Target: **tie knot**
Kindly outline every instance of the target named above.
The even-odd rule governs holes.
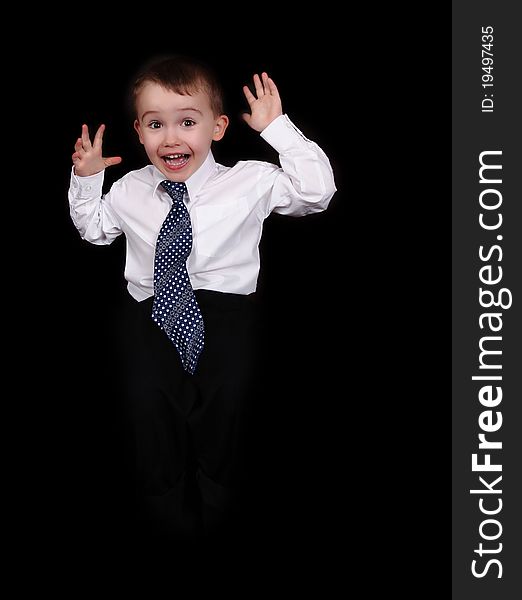
[[[187,190],[186,184],[183,182],[174,182],[169,180],[165,180],[161,182],[162,187],[166,190],[173,199],[179,200],[183,200],[183,197]]]

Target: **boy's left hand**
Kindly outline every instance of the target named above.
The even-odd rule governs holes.
[[[273,80],[269,78],[266,72],[263,72],[261,78],[256,73],[253,77],[254,85],[257,99],[251,92],[247,85],[242,88],[251,110],[251,114],[246,113],[242,116],[250,127],[259,132],[263,131],[272,121],[282,114],[282,103],[276,86]]]

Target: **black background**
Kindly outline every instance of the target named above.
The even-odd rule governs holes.
[[[10,480],[16,491],[16,543],[23,557],[34,557],[51,581],[57,568],[87,585],[106,573],[121,586],[144,576],[173,578],[172,589],[181,584],[233,589],[236,581],[247,582],[241,593],[275,585],[328,595],[328,587],[350,591],[355,582],[372,595],[379,586],[418,598],[440,587],[440,598],[450,593],[444,571],[449,563],[449,443],[444,332],[449,330],[449,310],[445,296],[449,277],[449,147],[449,108],[442,100],[449,95],[449,12],[431,15],[422,27],[409,27],[411,13],[396,6],[342,18],[332,6],[286,19],[246,6],[236,13],[230,7],[203,21],[192,6],[170,27],[165,27],[165,7],[125,15],[132,23],[92,12],[53,27],[47,14],[43,34],[24,35],[23,46],[32,52],[15,71],[24,91],[20,158],[24,175],[36,171],[43,194],[26,193],[21,207],[24,238],[31,222],[37,222],[35,263],[40,305],[36,314],[30,293],[18,359],[27,367],[15,383],[20,392],[17,441],[10,453],[17,474]],[[124,505],[127,488],[121,469],[120,431],[112,370],[114,320],[124,292],[122,239],[105,248],[83,243],[69,218],[66,195],[74,142],[84,121],[92,131],[102,122],[106,123],[105,153],[123,155],[124,163],[107,171],[106,185],[146,161],[125,109],[127,86],[132,75],[147,58],[172,51],[199,56],[216,67],[225,87],[231,124],[224,139],[213,147],[217,161],[227,165],[248,158],[277,161],[274,151],[238,118],[246,106],[241,89],[256,71],[267,70],[279,86],[284,109],[300,129],[323,148],[331,160],[338,189],[327,212],[302,219],[271,217],[265,224],[259,292],[264,306],[265,340],[276,339],[275,350],[268,347],[267,412],[258,425],[260,479],[267,482],[241,543],[218,549],[162,548],[160,553],[129,536]],[[28,206],[38,219],[27,219]]]
[[[348,478],[344,455],[355,448],[349,406],[359,403],[354,389],[365,342],[350,323],[347,305],[362,306],[365,294],[352,286],[366,250],[358,241],[360,222],[350,220],[347,199],[350,175],[342,166],[350,149],[356,145],[353,122],[347,115],[344,96],[339,87],[344,76],[342,63],[326,58],[337,50],[337,40],[323,41],[319,50],[296,33],[276,47],[247,34],[244,40],[223,38],[215,45],[195,43],[189,31],[157,36],[136,30],[122,36],[108,28],[99,34],[104,44],[97,45],[94,31],[88,44],[72,35],[60,45],[45,51],[46,68],[38,89],[45,94],[46,166],[46,227],[41,233],[42,255],[51,267],[41,271],[43,287],[49,291],[42,346],[45,356],[41,388],[52,400],[35,411],[41,417],[40,450],[33,458],[36,479],[50,491],[35,522],[44,538],[52,534],[61,545],[80,555],[92,551],[105,560],[112,555],[145,559],[149,553],[163,557],[192,556],[192,550],[183,548],[144,549],[144,541],[133,537],[128,510],[129,489],[125,474],[117,386],[114,378],[115,324],[125,290],[123,237],[108,247],[97,247],[81,240],[69,217],[67,199],[73,145],[84,122],[93,134],[100,123],[105,123],[104,155],[122,155],[123,164],[107,170],[104,189],[129,170],[142,167],[147,159],[132,127],[132,116],[126,112],[128,86],[139,66],[154,56],[179,52],[199,57],[216,68],[224,87],[231,124],[223,141],[212,148],[218,162],[230,166],[240,159],[278,160],[277,153],[239,118],[247,106],[241,89],[257,71],[266,70],[278,84],[285,111],[306,136],[320,144],[331,160],[338,190],[327,213],[300,219],[273,216],[266,222],[261,249],[262,268],[258,289],[262,310],[266,373],[255,437],[259,447],[256,460],[259,497],[237,542],[235,537],[208,562],[255,565],[267,552],[277,564],[291,554],[294,560],[316,562],[337,536],[344,537]],[[342,334],[347,318],[351,331],[346,339]],[[200,560],[213,550],[198,548]],[[262,36],[276,36],[276,30]]]

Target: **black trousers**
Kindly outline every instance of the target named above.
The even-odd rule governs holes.
[[[151,317],[153,297],[139,303],[128,295],[122,317],[124,404],[128,433],[131,473],[135,488],[139,521],[153,532],[191,535],[198,532],[202,521],[209,527],[225,525],[240,507],[242,490],[248,475],[250,417],[255,397],[256,383],[257,311],[254,296],[244,296],[197,289],[195,293],[205,322],[205,344],[194,376],[183,371],[178,351]]]

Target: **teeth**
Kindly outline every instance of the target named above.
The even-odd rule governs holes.
[[[170,155],[167,155],[162,158],[172,159],[176,159],[181,158],[185,156],[185,154],[174,154]]]

